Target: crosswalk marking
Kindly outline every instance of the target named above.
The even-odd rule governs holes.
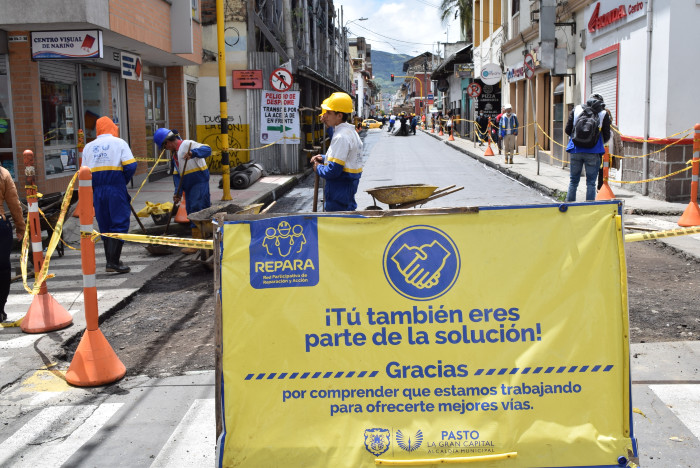
[[[195,400],[152,464],[150,468],[161,468],[174,467],[183,468],[190,467],[197,468],[203,466],[214,466],[216,433],[214,399],[199,399]]]
[[[0,445],[0,466],[11,466],[17,468],[33,468],[47,465],[59,467],[99,430],[123,405],[123,403],[106,403],[101,405],[61,406],[55,406],[43,409],[27,423]]]
[[[700,385],[683,384],[677,385],[650,385],[650,389],[656,394],[695,436],[700,439],[700,413],[697,408],[700,408]]]

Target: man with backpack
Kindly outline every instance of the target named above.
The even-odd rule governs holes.
[[[595,200],[596,192],[596,181],[598,174],[598,169],[601,163],[601,155],[605,153],[604,142],[610,139],[610,126],[611,122],[609,114],[605,112],[605,104],[601,94],[592,94],[584,106],[578,105],[570,113],[565,129],[566,134],[571,137],[566,149],[570,157],[570,183],[567,196],[567,202],[576,201],[576,193],[583,168],[585,165],[586,177],[586,201]]]

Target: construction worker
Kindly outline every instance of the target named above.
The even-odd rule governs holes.
[[[355,197],[362,172],[362,162],[361,158],[362,142],[353,125],[348,122],[353,111],[353,104],[352,99],[347,93],[335,92],[320,105],[325,110],[324,119],[326,125],[334,127],[334,135],[326,155],[316,155],[311,160],[315,171],[318,175],[326,180],[324,196],[324,211],[354,211],[357,206]]]
[[[186,194],[186,210],[188,214],[203,210],[211,206],[209,184],[209,173],[206,160],[211,154],[211,148],[207,145],[190,140],[182,140],[176,130],[170,130],[166,128],[158,128],[154,134],[154,141],[158,146],[171,152],[175,166],[173,174],[174,184],[176,188],[173,197],[173,203],[178,204],[181,200],[183,190]],[[191,227],[193,239],[203,239],[201,231],[192,222]],[[197,252],[197,248],[183,248],[182,253],[191,254]],[[182,177],[182,182],[180,185],[180,177]]]
[[[131,198],[128,193],[126,187],[136,170],[137,164],[127,143],[118,136],[118,128],[109,117],[104,116],[96,120],[96,139],[88,143],[83,150],[83,165],[90,167],[92,174],[93,200],[95,213],[100,231],[104,233],[128,233],[130,224],[131,211],[130,206]],[[130,267],[126,266],[120,261],[120,257],[124,241],[106,237],[102,237],[106,259],[106,272],[126,273],[130,272]]]
[[[14,222],[16,238],[20,240],[24,237],[25,225],[21,206],[18,197],[17,191],[10,172],[0,165],[0,322],[4,322],[7,318],[4,308],[10,291],[11,273],[10,255],[13,244],[12,236],[12,228],[7,216],[4,211],[4,203],[6,203],[9,209]]]
[[[416,113],[411,113],[411,118],[410,123],[411,133],[414,135],[416,135],[416,131],[418,120],[415,114]]]

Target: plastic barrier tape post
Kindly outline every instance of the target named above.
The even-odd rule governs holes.
[[[582,204],[528,207],[482,208],[477,214],[442,210],[393,216],[307,214],[226,222],[217,229],[217,264],[221,335],[221,432],[218,466],[254,467],[283,465],[291,467],[364,467],[437,463],[500,463],[511,468],[537,467],[614,466],[619,457],[637,456],[631,420],[626,271],[622,225],[617,201]]]

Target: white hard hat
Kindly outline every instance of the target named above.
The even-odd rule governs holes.
[[[512,107],[510,103],[505,103],[503,107],[506,109],[512,109]]]

